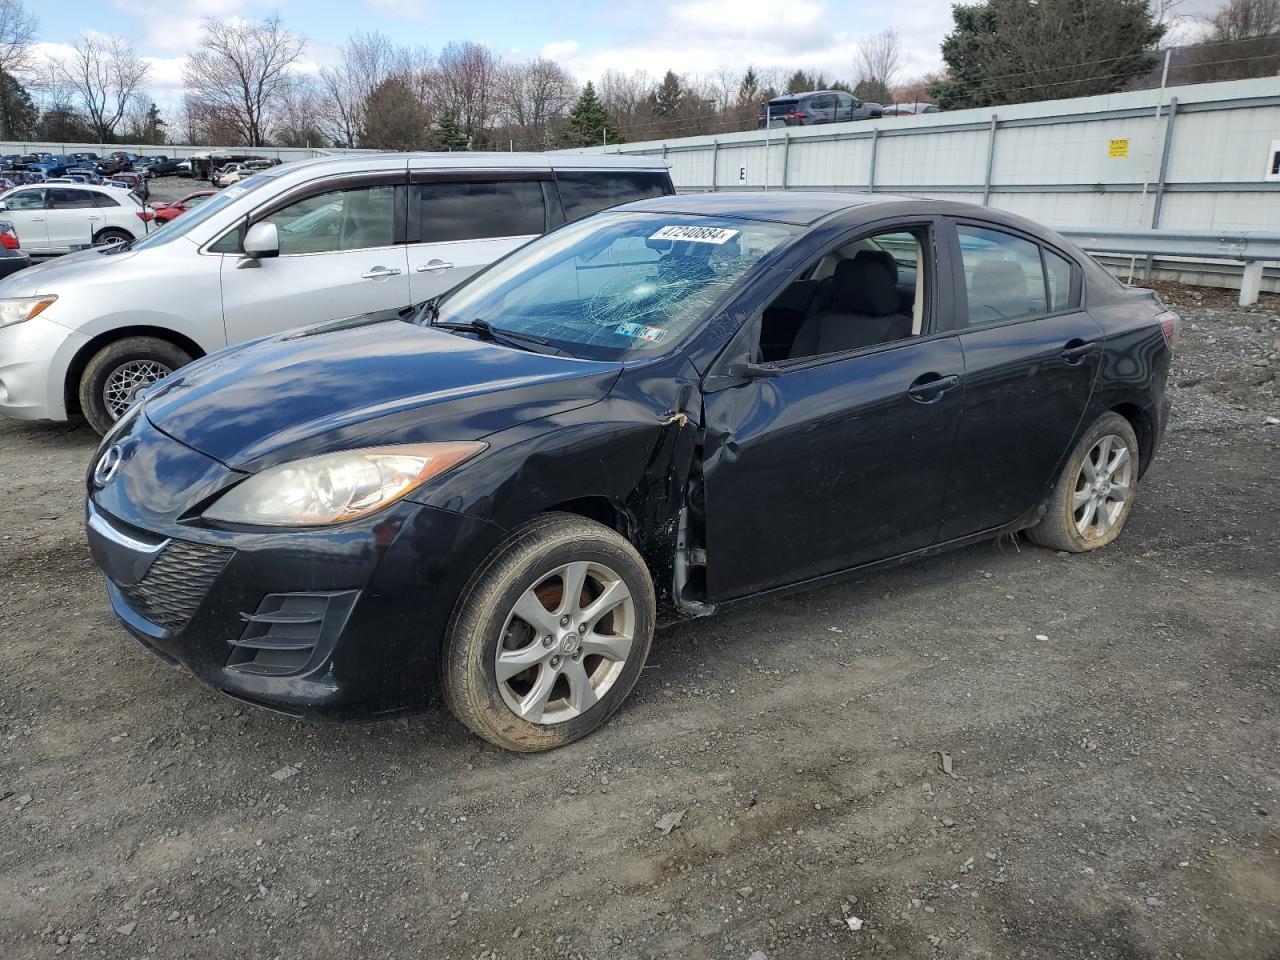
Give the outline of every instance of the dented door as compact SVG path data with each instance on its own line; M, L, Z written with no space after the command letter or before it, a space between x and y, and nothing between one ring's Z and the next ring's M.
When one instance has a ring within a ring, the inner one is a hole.
M938 527L962 400L963 356L954 335L904 342L871 353L833 358L705 395L705 525L708 600L717 602L913 551L933 544ZM932 391L920 385L940 381Z

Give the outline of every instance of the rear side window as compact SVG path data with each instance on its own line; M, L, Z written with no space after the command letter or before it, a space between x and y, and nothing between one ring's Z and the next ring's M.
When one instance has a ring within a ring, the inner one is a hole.
M957 229L967 291L968 325L973 327L1047 314L1045 275L1039 245L1022 238L991 229L960 224Z
M1072 305L1072 267L1070 261L1047 249L1044 249L1044 260L1048 284L1049 306L1052 312L1069 309Z
M116 199L110 196L96 192L92 194L93 206L101 208L117 207L120 205Z
M87 192L56 188L49 188L46 192L46 206L50 209L81 209L92 208L94 204L93 199Z
M418 205L418 242L433 243L543 234L546 222L545 204L541 183L537 181L495 181L491 182L448 182L415 184L413 188L416 194L412 202Z
M665 172L588 171L584 172L557 172L556 177L567 221L572 221L622 203L647 198L664 196L670 194L669 177Z

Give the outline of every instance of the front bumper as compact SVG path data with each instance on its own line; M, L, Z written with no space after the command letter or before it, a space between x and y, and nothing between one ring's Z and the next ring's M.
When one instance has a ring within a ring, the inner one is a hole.
M14 418L32 420L66 420L66 409L62 389L70 359L88 340L86 336L38 315L32 319L0 328L0 414Z
M403 500L367 519L329 528L238 532L215 529L131 507L139 486L117 477L86 501L87 536L93 556L106 575L109 600L120 623L150 650L228 695L289 714L317 720L376 715L421 706L433 693L438 652L457 600L471 573L504 534L492 523ZM167 463L166 475L195 483L186 487L196 498L236 478L214 476L227 468L153 433L141 445L165 448L158 455L141 448L130 459L150 471Z

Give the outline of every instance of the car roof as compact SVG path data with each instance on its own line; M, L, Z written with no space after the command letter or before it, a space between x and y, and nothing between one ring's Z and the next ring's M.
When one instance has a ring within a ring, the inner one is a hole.
M823 94L829 94L848 93L848 91L843 91L831 89L824 89L820 90L815 90L778 95L768 102L779 100L784 100L801 99Z
M777 222L800 226L808 226L830 215L855 208L892 203L914 202L919 199L884 194L851 193L841 192L780 190L775 191L725 192L676 195L635 201L618 206L614 210L719 217Z
M462 169L595 170L623 169L634 170L668 170L668 165L663 158L579 153L556 153L455 151L449 152L384 153L375 152L329 156L296 161L282 165L290 173L305 171L313 172L318 168L332 168L335 173L393 169L405 166L412 170L429 169Z

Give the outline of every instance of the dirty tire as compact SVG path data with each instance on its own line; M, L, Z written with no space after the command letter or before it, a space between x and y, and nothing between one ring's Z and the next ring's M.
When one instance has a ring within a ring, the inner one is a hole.
M92 237L94 245L103 245L128 242L136 238L126 230L119 228L107 228L100 231Z
M1027 531L1029 538L1041 546L1073 553L1087 552L1108 545L1118 537L1127 519L1136 494L1140 452L1136 434L1128 420L1113 411L1100 416L1081 437L1064 466L1049 497L1045 514L1038 524ZM1127 449L1131 459L1128 492L1115 519L1104 533L1085 535L1078 528L1073 504L1086 460L1102 440L1108 436L1119 438Z
M441 651L440 668L442 695L453 714L477 735L498 746L517 752L538 752L562 747L591 733L616 711L637 681L651 646L656 608L653 585L645 563L633 545L615 531L599 523L572 514L547 513L514 530L480 566L465 588ZM617 574L630 593L634 618L631 647L619 673L594 705L572 718L548 725L521 718L504 700L497 675L495 662L504 630L518 600L553 571L575 561L602 564Z
M192 356L172 343L154 337L129 337L109 344L96 353L90 360L82 374L78 388L78 397L81 411L91 427L100 435L105 434L115 422L116 417L109 408L104 397L104 391L109 377L122 366L131 362L162 364L172 372L192 361Z

